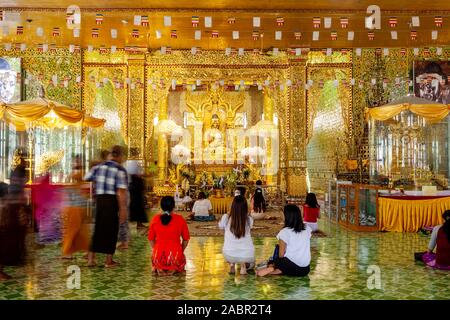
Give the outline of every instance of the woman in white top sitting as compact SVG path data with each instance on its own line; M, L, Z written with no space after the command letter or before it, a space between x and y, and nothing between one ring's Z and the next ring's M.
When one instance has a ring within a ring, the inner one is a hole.
M213 214L213 210L212 205L209 199L206 198L206 194L203 192L199 192L197 202L196 200L192 209L192 213L187 218L192 219L196 221L213 221L215 220L215 216Z
M236 273L236 265L240 263L240 274L247 274L248 265L254 265L255 257L255 251L250 232L250 230L253 224L253 219L248 214L248 207L246 199L242 195L238 195L234 199L231 206L230 214L223 215L221 220L219 223L219 228L225 229L223 251L224 258L230 265L230 273Z
M310 252L310 240L312 231L309 227L304 225L299 207L295 205L286 205L284 209L285 227L277 234L277 239L279 240L278 251L278 256L275 256L272 263L269 263L268 267L257 271L257 276L276 275L283 274L293 276L305 276L309 274L310 270L311 253Z

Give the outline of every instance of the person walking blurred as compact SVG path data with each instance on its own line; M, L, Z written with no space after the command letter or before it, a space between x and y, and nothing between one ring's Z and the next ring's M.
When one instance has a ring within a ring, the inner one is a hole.
M103 253L107 255L106 260L105 267L113 267L119 264L112 259L115 252L118 238L119 227L119 223L124 223L127 218L127 206L128 190L127 173L121 164L124 162L124 151L122 147L117 145L112 148L111 152L110 159L93 167L85 176L85 180L94 182L95 186L95 193L96 211L94 232L92 238L91 246L88 258L88 266L96 266L96 253Z
M24 190L27 179L26 174L26 169L25 156L21 150L17 150L14 158L15 166L10 175L10 183L6 189L4 183L0 197L0 280L8 280L12 277L4 271L4 266L18 266L23 264L25 260L25 240L28 222L26 207L26 199Z
M65 199L62 213L64 224L64 228L62 248L64 259L72 259L74 253L81 251L88 252L89 248L89 227L86 222L88 206L88 192L82 189L82 165L80 155L76 155L74 158L71 177L73 183L70 187L65 189Z

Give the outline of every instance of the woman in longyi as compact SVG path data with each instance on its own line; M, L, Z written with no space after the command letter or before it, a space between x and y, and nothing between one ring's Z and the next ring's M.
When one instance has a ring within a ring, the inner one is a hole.
M63 254L63 258L67 259L71 259L73 254L81 251L88 252L90 240L89 239L89 226L86 221L87 215L87 201L89 194L86 194L81 187L82 176L81 169L81 157L75 156L72 177L72 181L74 184L66 193L65 205L62 213L64 224L64 230L62 248Z

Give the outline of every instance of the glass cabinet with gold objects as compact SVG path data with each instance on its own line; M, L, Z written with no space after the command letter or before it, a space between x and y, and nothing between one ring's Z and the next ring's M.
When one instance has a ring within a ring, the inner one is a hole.
M378 195L378 191L382 186L357 184L351 184L349 185L339 185L338 202L338 223L355 231L378 231L378 209L377 205Z

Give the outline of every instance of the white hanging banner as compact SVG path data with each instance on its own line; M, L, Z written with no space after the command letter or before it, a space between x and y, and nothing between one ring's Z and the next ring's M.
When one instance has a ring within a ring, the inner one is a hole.
M391 39L393 40L397 40L398 38L398 36L397 31L391 31Z
M196 47L192 47L191 50L191 54L194 55L197 53L197 48Z
M277 48L273 48L273 55L276 56L278 55L279 51L279 49Z
M389 49L388 48L384 48L383 50L383 54L384 56L388 56L389 54Z
M414 48L413 51L415 56L418 56L419 54L419 48Z
M212 17L208 16L206 17L205 18L205 27L207 28L211 28L212 26Z
M253 17L253 27L259 27L261 26L261 22L260 17Z
M43 29L42 27L38 27L36 30L36 35L40 37L42 37L44 32L43 33Z
M156 30L155 33L156 33L156 37L157 39L161 39L162 35L161 31L160 30Z
M313 41L318 41L319 39L319 31L313 31Z
M275 40L281 40L282 38L282 31L275 31Z
M72 53L73 53L75 49L75 45L71 44L69 46L69 52Z
M332 54L332 48L327 48L326 50L326 54L327 56L331 56Z
M354 31L348 31L347 37L348 41L353 41L354 39Z
M197 40L201 40L201 32L200 30L196 30L194 35L194 39Z
M439 47L437 48L436 49L436 54L438 55L442 55L442 49L443 48Z
M239 39L239 31L233 31L232 34L232 38L235 40Z
M412 26L415 27L419 27L420 25L420 18L417 16L413 16L412 19Z
M114 40L115 39L117 38L117 33L118 35L117 30L118 29L111 29L111 36Z
M361 56L362 52L362 49L360 48L356 48L355 52L357 56Z
M80 29L73 29L73 36L77 38L78 37L80 37Z
M112 45L110 51L111 49L111 53L115 53L117 48L115 45Z
M139 15L134 15L134 25L139 26L141 25L141 16Z
M296 48L295 50L295 54L296 56L300 56L301 54L301 48Z
M238 50L238 54L241 56L245 55L244 54L244 48L239 48Z
M226 48L225 51L225 53L227 56L231 54L231 48Z
M169 27L172 26L172 20L171 16L164 16L164 25L165 27Z
M23 42L20 46L20 51L25 51L26 49L26 44L24 43Z
M325 17L324 20L324 28L331 28L332 18L330 17Z
M437 30L433 30L432 33L432 40L437 40L438 36L438 31Z
M93 46L92 45L88 45L88 52L92 52L93 50Z

